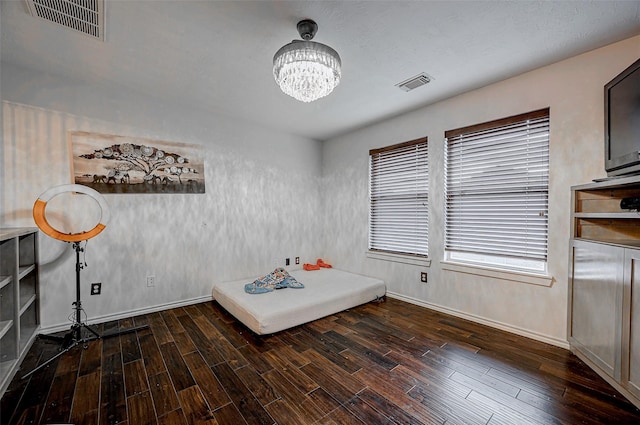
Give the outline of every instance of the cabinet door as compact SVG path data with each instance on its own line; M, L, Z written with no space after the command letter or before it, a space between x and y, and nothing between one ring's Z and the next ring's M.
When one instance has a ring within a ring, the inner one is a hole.
M620 247L584 241L577 240L573 241L573 275L571 291L571 320L570 335L571 343L609 375L617 380L621 378L622 295L623 289L625 249Z
M640 398L640 250L632 249L626 249L625 274L625 300L624 323L625 325L623 337L623 354L628 353L628 357L624 354L623 361L623 384L631 393Z

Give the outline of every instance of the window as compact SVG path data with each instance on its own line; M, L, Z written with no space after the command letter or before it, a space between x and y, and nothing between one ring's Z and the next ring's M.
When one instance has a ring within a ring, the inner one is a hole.
M549 108L538 111L446 132L446 206L445 247L448 259L512 269L520 269L542 272L546 271L548 220L549 142Z
M393 253L408 254L426 257L428 253L428 172L427 137L416 140L370 151L370 209L369 232L369 249Z

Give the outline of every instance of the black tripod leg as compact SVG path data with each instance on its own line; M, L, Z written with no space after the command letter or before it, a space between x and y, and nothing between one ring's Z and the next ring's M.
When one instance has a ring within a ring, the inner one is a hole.
M62 343L65 339L65 337L63 336L59 336L43 334L39 334L38 337L38 338L50 341L53 341L58 343Z
M30 376L37 371L45 367L58 358L73 348L77 345L77 343L73 343L73 344L62 350L45 362L41 364L26 374L21 377L20 379L24 379Z
M142 325L137 327L119 330L112 331L106 333L101 336L102 339L113 337L130 333L149 328L149 325Z
M81 323L82 328L83 327L92 333L95 337L99 339L101 336L93 329L88 325L85 323Z

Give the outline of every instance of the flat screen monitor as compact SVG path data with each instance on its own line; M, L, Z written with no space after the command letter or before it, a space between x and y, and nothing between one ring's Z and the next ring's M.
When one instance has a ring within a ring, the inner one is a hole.
M609 177L640 174L640 59L639 59L604 86L605 104L605 169Z

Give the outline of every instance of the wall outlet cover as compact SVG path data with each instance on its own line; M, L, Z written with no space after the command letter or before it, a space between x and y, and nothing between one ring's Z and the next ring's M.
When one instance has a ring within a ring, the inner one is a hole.
M92 283L91 286L91 290L90 294L93 295L100 295L101 291L101 283Z

